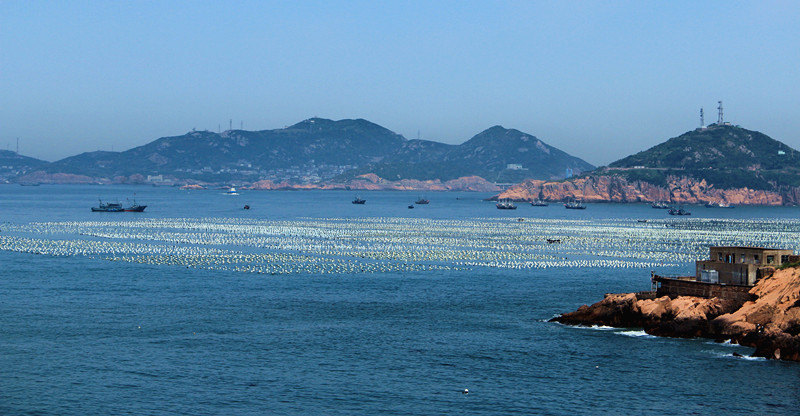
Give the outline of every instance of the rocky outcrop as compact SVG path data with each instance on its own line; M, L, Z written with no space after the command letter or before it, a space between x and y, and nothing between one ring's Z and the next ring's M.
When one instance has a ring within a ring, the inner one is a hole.
M800 268L790 268L776 271L772 276L762 279L750 292L756 299L744 303L716 298L709 299L684 296L675 298L663 297L654 299L638 294L609 294L602 300L590 306L584 305L577 310L552 319L553 321L571 325L603 325L617 327L641 327L650 335L677 337L704 337L720 340L727 340L755 348L754 356L794 361L800 361Z
M31 183L54 184L109 184L113 182L106 178L97 178L84 175L71 174L67 173L47 173L43 171L37 171L18 178L15 181L19 183Z
M256 182L246 189L264 190L306 189L373 190L393 190L416 191L460 191L495 192L501 189L492 183L478 176L463 177L443 182L439 180L420 180L406 179L395 181L389 181L369 172L346 182L326 182L318 184L291 184L287 182L275 183L269 180Z
M180 187L180 189L185 190L203 190L207 189L207 188L201 185L197 184L188 184Z
M539 199L550 201L561 201L573 199L580 199L587 202L639 202L670 201L677 204L698 204L710 202L723 202L733 205L793 205L800 201L800 188L789 188L780 192L750 189L746 187L733 189L718 189L704 181L685 177L669 177L667 186L660 186L642 181L629 181L622 177L610 175L583 177L565 181L529 180L514 186L496 196L497 199L510 199L520 201Z

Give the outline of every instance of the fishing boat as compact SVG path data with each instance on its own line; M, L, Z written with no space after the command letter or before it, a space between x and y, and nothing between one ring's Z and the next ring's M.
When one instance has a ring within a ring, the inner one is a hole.
M429 204L430 201L422 197L421 197L416 201L414 202L415 204L422 205Z
M227 195L239 195L235 187L230 187L230 189L224 193Z
M685 210L681 207L677 208L671 207L668 212L670 216L671 215L682 216L691 215L691 212Z
M581 210L586 209L586 205L582 204L580 200L575 200L577 201L570 201L564 204L565 209L574 209Z
M366 203L366 200L364 199L362 199L357 196L356 197L352 202L352 204L358 204L362 205Z
M99 200L99 205L96 207L91 207L91 212L122 212L125 210L120 203L105 202L105 203L101 200Z
M717 202L710 202L705 204L706 209L707 208L733 208L735 207L731 205L721 201Z
M134 202L131 206L124 208L125 213L126 212L143 212L147 206L145 205L140 205L135 203L135 200Z
M517 209L516 205L512 202L509 200L500 200L496 205L497 209L506 210L513 210Z
M539 199L536 200L532 201L531 200L531 205L537 207L544 207L548 206L548 203L543 201Z
M408 204L408 209L413 209L416 207L412 204L410 204L409 206Z
M656 201L651 204L651 206L652 208L657 209L668 209L670 208L669 204L663 201Z

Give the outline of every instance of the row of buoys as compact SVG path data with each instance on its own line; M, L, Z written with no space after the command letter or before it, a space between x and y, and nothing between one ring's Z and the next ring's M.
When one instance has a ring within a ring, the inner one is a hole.
M4 234L0 236L0 250L15 251L60 256L90 256L116 261L274 274L301 273L373 273L473 267L529 269L580 267L634 268L671 267L707 257L709 245L747 245L800 249L800 221L767 219L743 220L694 219L688 220L655 220L644 223L623 219L599 220L584 219L576 220L527 218L522 223L512 218L430 219L379 217L375 218L304 218L280 221L244 218L213 218L139 219L131 221L79 221L4 225Z

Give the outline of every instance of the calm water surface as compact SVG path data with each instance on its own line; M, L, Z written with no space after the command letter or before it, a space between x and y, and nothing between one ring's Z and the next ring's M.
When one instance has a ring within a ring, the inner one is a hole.
M750 353L748 348L695 340L653 338L635 330L573 328L545 322L552 316L601 299L605 292L648 289L650 272L642 269L598 268L523 270L478 267L468 270L438 270L409 273L267 275L109 261L77 256L57 257L0 250L0 414L84 415L89 414L462 414L485 415L532 414L797 414L800 407L800 364L733 358L731 352ZM388 217L450 219L531 216L559 219L664 218L665 213L642 205L593 204L585 211L568 211L555 204L543 209L524 205L514 212L500 212L476 193L430 193L431 205L410 210L405 207L419 195L399 192L362 192L366 206L351 206L352 192L244 192L238 197L221 196L220 191L193 192L147 187L56 186L24 187L0 185L0 235L5 226L43 221L95 221L107 219L242 217L267 219ZM800 208L742 208L718 211L692 206L693 217L797 219ZM144 214L105 214L88 212L98 197L123 200L136 192L138 201L150 205ZM243 212L245 202L254 208Z

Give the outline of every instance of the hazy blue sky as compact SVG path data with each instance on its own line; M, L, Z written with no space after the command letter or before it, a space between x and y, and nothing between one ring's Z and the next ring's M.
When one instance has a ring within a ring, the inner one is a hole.
M800 2L659 1L603 2L334 1L314 2L88 1L40 2L0 1L0 147L13 149L18 136L23 154L53 160L89 150L125 150L163 136L180 135L194 128L215 130L230 119L250 130L279 128L313 116L329 118L365 118L406 136L458 143L495 124L528 132L551 144L595 164L605 164L698 126L699 107L705 106L708 121L716 121L716 100L724 100L726 119L800 148Z

